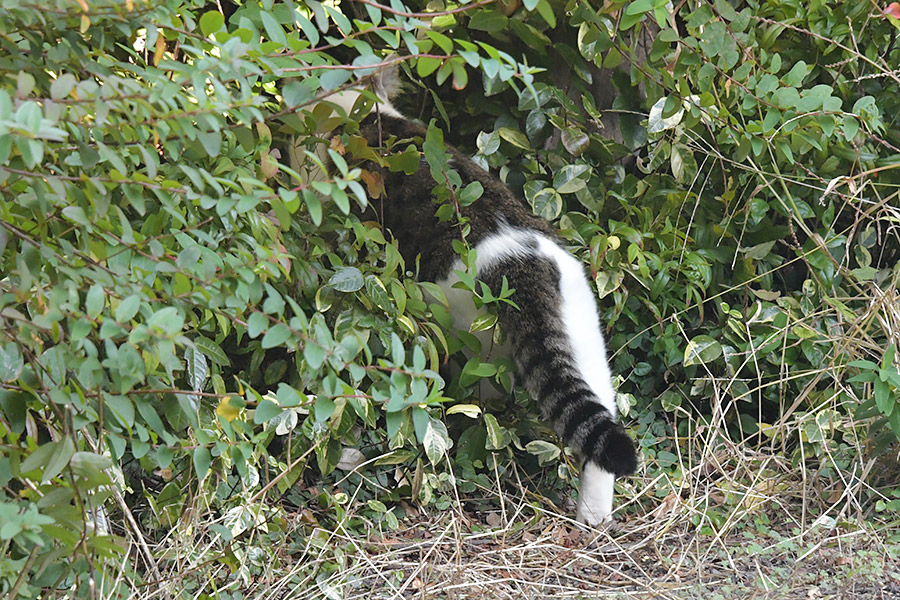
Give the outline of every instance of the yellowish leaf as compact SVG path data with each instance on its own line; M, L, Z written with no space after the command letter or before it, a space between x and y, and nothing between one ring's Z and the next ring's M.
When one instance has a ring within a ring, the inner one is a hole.
M458 404L451 407L446 411L448 415L457 413L462 414L470 418L478 418L481 413L481 409L479 406L471 404Z
M233 421L234 419L238 417L241 411L241 407L232 405L230 401L232 396L224 396L217 407L216 414L229 422Z
M163 56L165 49L165 41L164 37L161 33L157 38L155 51L153 61L154 66L158 66Z

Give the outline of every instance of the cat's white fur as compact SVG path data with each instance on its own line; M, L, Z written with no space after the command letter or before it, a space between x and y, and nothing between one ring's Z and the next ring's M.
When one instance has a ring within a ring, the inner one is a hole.
M611 520L615 476L594 463L586 462L582 470L576 519L581 522L593 525L597 525L603 522Z
M505 258L516 256L529 256L536 252L554 261L560 273L560 296L562 300L561 313L564 327L580 374L607 410L615 417L616 413L615 392L613 388L597 312L595 296L587 281L582 263L547 236L538 232L505 226L475 245L477 271L481 272ZM577 515L578 520L595 526L609 519L612 511L614 476L593 463L587 462L582 472ZM451 287L460 279L454 274L438 283L446 296L457 327L467 328L481 312L476 309L469 291ZM466 269L459 259L454 266L454 271ZM483 348L490 348L481 337ZM537 249L532 248L537 241Z

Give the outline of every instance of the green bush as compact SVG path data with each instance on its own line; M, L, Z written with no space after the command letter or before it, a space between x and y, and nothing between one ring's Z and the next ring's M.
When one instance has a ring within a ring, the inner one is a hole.
M349 121L331 116L316 102L334 90L367 84L375 68L398 62L409 83L401 107L431 125L428 139L398 143L388 165L400 171L422 151L437 175L448 175L436 195L446 201L476 201L477 191L456 187L441 149L445 136L520 192L536 213L550 219L592 272L602 303L625 420L634 424L649 469L679 473L678 455L695 450L679 441L702 430L785 455L827 480L856 469L860 446L874 454L900 434L897 283L898 83L895 23L861 3L690 2L678 5L652 0L603 4L547 0L466 4L344 2L218 3L81 0L32 4L4 1L0 23L0 460L0 590L12 597L36 597L44 591L127 596L131 586L158 580L160 564L198 565L207 546L230 571L208 581L196 571L182 581L186 594L238 585L286 559L262 560L260 549L288 535L284 506L302 505L324 522L396 524L400 500L446 508L456 490L473 491L508 455L543 465L542 492L569 494L575 466L521 392L504 401L479 399L479 382L485 378L512 393L509 364L490 364L458 353L478 345L471 332L452 332L436 286L413 278L417 265L404 264L389 235L357 211L379 201L378 179L358 165L367 154ZM308 177L326 145L336 171L318 182ZM458 252L466 257L464 222ZM451 377L444 363L461 364Z

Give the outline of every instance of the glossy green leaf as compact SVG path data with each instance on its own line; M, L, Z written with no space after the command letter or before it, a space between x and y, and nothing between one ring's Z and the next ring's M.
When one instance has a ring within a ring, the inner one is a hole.
M360 290L364 285L364 279L361 271L355 267L343 267L332 276L329 281L329 285L338 291L345 292L354 292Z
M24 357L18 345L14 342L5 342L0 345L0 381L7 382L15 381L20 375L24 366Z
M266 349L280 346L292 337L292 333L289 327L282 323L278 323L269 329L268 329L262 339L261 344L262 348Z
M690 366L698 364L706 364L710 363L718 358L722 355L722 348L721 344L710 336L700 335L689 341L685 349L684 356L684 366Z

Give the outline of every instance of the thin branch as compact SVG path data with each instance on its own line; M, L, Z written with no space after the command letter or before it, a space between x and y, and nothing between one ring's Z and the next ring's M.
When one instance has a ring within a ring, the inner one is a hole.
M371 6L383 11L397 16L421 19L432 19L441 16L451 15L470 11L496 2L498 0L485 0L469 5L461 6L454 9L424 13L415 13L402 11L378 3L371 0L355 0L353 1Z

